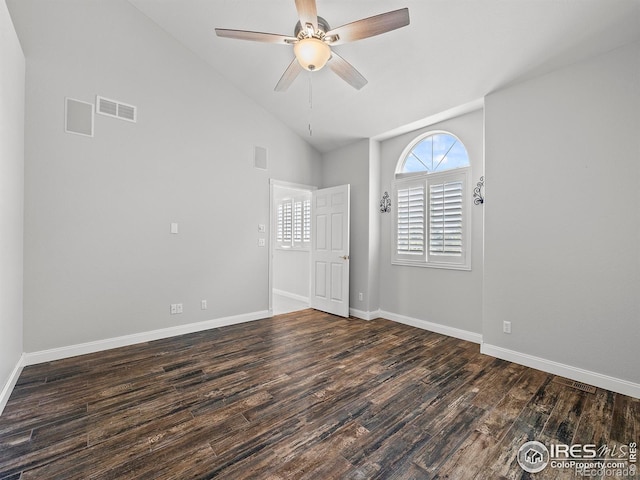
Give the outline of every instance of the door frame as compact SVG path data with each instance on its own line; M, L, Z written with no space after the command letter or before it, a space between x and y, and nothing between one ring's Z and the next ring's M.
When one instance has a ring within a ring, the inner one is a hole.
M269 181L269 210L268 259L268 306L269 316L273 316L273 282L274 271L273 260L275 252L276 219L274 215L274 187L278 187L299 190L309 192L317 190L317 186L296 183L292 182L278 180L270 178ZM311 279L309 276L308 283L310 289Z

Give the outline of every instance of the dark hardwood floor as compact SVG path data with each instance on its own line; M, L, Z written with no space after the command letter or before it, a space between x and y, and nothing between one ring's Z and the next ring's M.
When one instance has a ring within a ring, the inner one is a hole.
M518 449L527 440L619 446L640 439L640 400L599 389L591 394L560 384L555 376L480 354L478 345L384 320L344 319L309 310L267 319L28 367L23 371L0 420L0 479L208 479L426 479L577 478L568 470L547 468L535 476L524 472L515 460Z

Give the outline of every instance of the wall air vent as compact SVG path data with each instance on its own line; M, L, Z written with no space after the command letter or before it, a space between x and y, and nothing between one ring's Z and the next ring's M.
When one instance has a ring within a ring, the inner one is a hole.
M65 132L75 134L93 137L94 123L94 106L89 103L67 97L65 100Z
M105 98L106 97L97 96L96 101L96 113L113 117L132 122L136 122L137 116L137 108L131 105L125 104L121 102Z
M263 147L258 146L254 146L254 167L263 170L267 170L267 149Z

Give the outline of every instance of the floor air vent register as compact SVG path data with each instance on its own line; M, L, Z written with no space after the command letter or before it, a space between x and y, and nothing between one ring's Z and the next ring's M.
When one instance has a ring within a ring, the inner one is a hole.
M595 394L596 392L596 387L580 382L560 377L555 377L553 381L555 383L571 387L578 390L588 393Z

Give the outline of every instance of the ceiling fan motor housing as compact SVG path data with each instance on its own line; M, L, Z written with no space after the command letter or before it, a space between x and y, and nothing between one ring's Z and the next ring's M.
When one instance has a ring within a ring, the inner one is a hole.
M295 55L300 65L305 69L309 71L314 71L319 70L325 66L331 55L331 50L328 44L323 40L326 32L329 31L329 25L327 21L321 17L317 17L317 22L318 26L315 30L312 24L306 24L304 28L299 20L297 23L294 32L298 42L293 45Z
M315 36L319 38L323 38L326 32L330 31L330 27L327 21L318 15L317 20L318 28L313 36ZM306 28L303 28L299 20L296 24L294 31L294 36L298 38L304 38L309 36Z

